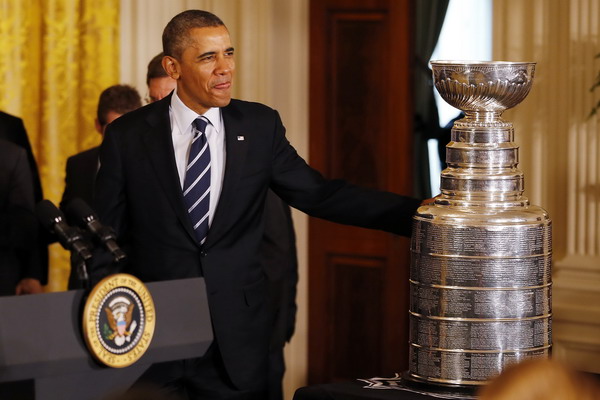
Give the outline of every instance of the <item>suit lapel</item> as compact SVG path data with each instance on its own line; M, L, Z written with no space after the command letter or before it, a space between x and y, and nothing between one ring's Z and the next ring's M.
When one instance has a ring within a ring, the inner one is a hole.
M171 95L157 102L157 108L155 112L148 114L146 120L150 126L150 130L143 135L143 141L152 164L155 171L156 176L177 216L189 236L196 242L191 222L184 203L182 191L176 165L171 134L171 128L169 112L169 106L171 99Z
M240 140L240 137L246 139L248 132L244 132L242 116L239 110L233 104L234 100L228 106L221 109L225 128L225 137L226 159L224 177L221 193L217 207L205 244L207 248L219 240L222 235L227 231L227 217L233 200L236 194L236 188L241 176L246 157L247 149L247 140Z

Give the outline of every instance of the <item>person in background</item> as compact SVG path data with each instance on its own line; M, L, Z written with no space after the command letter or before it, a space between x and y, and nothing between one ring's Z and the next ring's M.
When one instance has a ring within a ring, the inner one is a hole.
M283 351L285 344L289 342L294 332L297 307L296 302L296 297L298 278L298 267L295 232L290 207L269 189L265 204L265 225L264 234L259 251L259 256L270 286L269 290L271 305L274 316L273 333L270 347L269 366L268 400L283 400L282 382L285 371L285 363ZM150 61L147 72L148 97L147 102L152 103L169 95L177 87L177 81L167 74L162 65L164 54L161 52Z
M0 111L0 139L13 143L25 150L27 162L29 166L32 188L33 186L33 199L35 205L43 199L43 191L37 165L24 124L21 118ZM36 245L34 250L39 258L39 280L41 285L46 285L48 276L48 259L47 238L44 231L40 229Z
M146 81L148 89L148 95L145 100L148 104L162 99L170 94L176 88L176 81L167 74L162 65L162 60L165 55L161 52L154 57L149 63L147 69L147 77Z
M576 371L556 360L548 359L533 359L524 361L506 368L500 375L493 379L489 384L482 387L478 394L478 399L485 400L600 400L600 383L590 376Z
M66 164L65 187L59 208L64 209L69 202L76 198L82 199L90 206L93 202L93 192L95 178L99 167L99 146L97 146L72 156L68 158ZM104 90L99 96L95 126L97 132L102 135L109 124L124 114L141 107L141 97L135 88L127 85L113 85ZM72 258L68 289L75 289L80 288L81 284L78 280L74 263Z
M261 104L232 99L231 92L235 70L234 51L227 28L216 15L200 10L187 10L174 17L163 31L163 67L178 85L169 96L125 115L107 127L100 152L100 166L96 182L94 202L103 223L114 228L129 256L123 270L146 282L204 276L214 338L205 355L197 358L154 364L141 377L138 384L149 382L159 384L167 391L180 393L190 399L268 399L269 355L273 329L273 313L268 281L259 251L264 235L265 203L269 188L288 204L310 215L338 222L410 236L413 215L422 201L396 194L357 187L341 180L329 180L307 165L285 137L285 130L277 111ZM107 275L106 266L97 265L89 271L93 282Z
M0 138L0 296L42 293L41 283L47 278L47 267L42 264L38 250L38 223L34 213L34 186L26 151L15 144Z
M23 121L19 118L0 111L0 139L4 139L17 145L25 150L27 159L31 173L32 183L34 191L34 201L37 203L43 199L42 187L37 166Z
M75 198L81 198L87 203L91 205L93 200L93 186L98 168L99 145L79 153L68 158L66 164L65 187L60 205L61 209L71 200ZM101 135L103 135L107 125L122 115L141 107L141 97L135 88L127 85L113 85L104 90L99 97L95 122L96 131Z

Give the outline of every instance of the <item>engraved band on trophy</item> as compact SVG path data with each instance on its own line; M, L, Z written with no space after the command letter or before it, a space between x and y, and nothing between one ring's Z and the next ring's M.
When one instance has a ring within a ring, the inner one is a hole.
M524 195L523 173L518 169L518 147L514 142L513 124L501 119L502 112L520 103L530 92L536 63L520 62L463 62L431 61L434 84L443 99L465 113L465 117L455 122L446 152L447 167L441 174L441 195L430 205L420 207L414 217L411 246L410 294L410 364L407 378L412 381L447 386L475 388L501 372L507 365L529 358L548 357L551 345L551 221L545 209L531 205Z

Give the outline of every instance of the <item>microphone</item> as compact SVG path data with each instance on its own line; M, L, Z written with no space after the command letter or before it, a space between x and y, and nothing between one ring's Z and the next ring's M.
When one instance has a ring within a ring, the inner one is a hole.
M93 210L86 202L79 198L75 198L66 204L65 211L71 221L77 221L78 224L93 234L113 256L113 260L118 263L126 258L125 252L121 250L116 241L116 235L113 229L101 224Z
M49 231L57 236L62 247L75 253L85 261L92 258L92 254L88 244L84 239L79 229L69 226L65 221L65 216L53 203L48 200L42 200L35 206L35 214L42 225Z

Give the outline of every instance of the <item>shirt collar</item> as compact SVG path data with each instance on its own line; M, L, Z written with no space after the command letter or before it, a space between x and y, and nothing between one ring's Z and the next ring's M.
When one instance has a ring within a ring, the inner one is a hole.
M180 134L184 134L189 132L192 123L199 115L184 104L177 94L177 89L175 89L171 99L171 108L174 118L175 123L178 126ZM207 118L217 133L221 132L221 112L219 107L212 107L202 115Z

